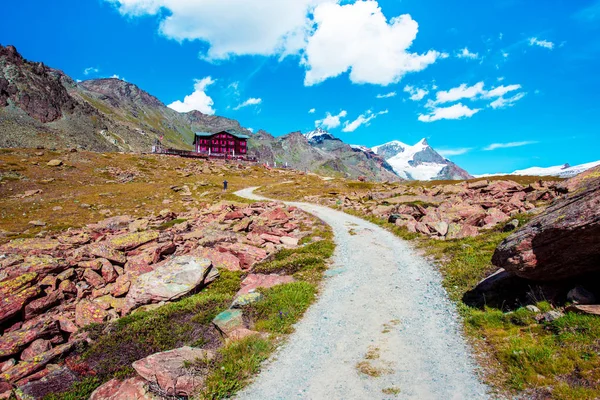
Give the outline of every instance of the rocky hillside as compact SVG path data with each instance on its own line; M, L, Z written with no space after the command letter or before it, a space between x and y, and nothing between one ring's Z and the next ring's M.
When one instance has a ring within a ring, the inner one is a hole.
M263 131L252 136L249 142L249 149L251 153L256 155L262 162L275 163L306 171L311 171L323 174L357 179L363 177L370 180L385 181L395 181L400 179L381 158L369 155L355 149L329 134L312 136L295 132L279 137L275 137Z
M97 151L147 151L156 137L163 137L163 141L169 146L180 148L190 148L195 130L212 131L230 128L243 130L237 121L221 117L205 115L197 111L179 113L166 107L160 100L130 83L115 79L96 79L78 83L62 72L39 63L25 60L13 46L0 47L0 128L4 134L0 138L0 147L31 147L64 148L75 147Z
M412 180L460 180L472 178L469 173L438 153L427 143L426 139L423 139L413 146L408 145L399 141L393 141L379 146L373 147L373 151L385 159L399 176L405 179Z

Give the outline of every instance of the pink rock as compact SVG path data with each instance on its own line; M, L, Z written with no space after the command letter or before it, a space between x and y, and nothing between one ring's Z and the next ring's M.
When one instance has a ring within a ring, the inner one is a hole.
M21 354L21 360L28 361L32 360L36 355L50 350L52 347L50 340L41 339L37 339L30 344Z
M227 221L241 219L245 217L245 215L243 212L239 211L233 211L228 213L223 217L224 221Z
M107 312L98 304L86 299L79 301L76 307L75 312L75 322L78 327L84 327L92 323L101 323L105 321L108 316Z
M300 239L288 236L282 236L280 239L281 243L287 246L294 247L298 245Z
M280 244L281 242L279 237L274 235L264 233L260 235L260 238L266 241L266 242L270 242L274 244Z
M131 276L125 274L123 275L122 275L117 278L112 290L111 293L114 297L119 297L125 295L129 291L131 283Z
M92 393L89 400L153 400L158 399L147 390L147 382L142 378L138 376L121 381L114 378L101 386Z
M156 383L167 395L176 396L189 396L193 394L197 388L201 386L204 381L204 376L193 374L190 371L183 367L185 363L189 363L198 360L212 360L214 357L214 353L210 351L186 346L181 348L154 354L133 363L132 365L136 372L148 382Z
M226 243L219 245L218 250L221 251L228 251L235 255L240 261L242 269L249 269L257 263L261 261L267 257L267 252L263 249L253 246L237 242L238 243Z
M255 331L244 328L238 328L228 334L228 339L231 341L238 341L250 336L261 335L260 333Z
M277 285L290 283L295 281L294 277L288 276L281 276L273 274L269 275L263 274L250 274L241 282L241 289L237 292L236 297L245 294L255 291L259 287L265 288L269 288Z
M241 266L240 261L236 256L229 252L221 252L215 249L207 248L203 247L199 247L190 253L189 255L202 258L207 258L212 262L213 266L219 269L226 269L230 271L237 271L241 270Z
M103 243L95 243L88 246L88 250L91 255L101 258L104 258L121 265L125 264L127 260L124 253L109 246Z
M83 277L87 283L91 286L95 288L99 288L105 286L106 283L102 277L97 273L91 269L86 269L83 274Z
M281 208L275 208L275 209L268 211L265 212L260 215L260 217L265 219L269 221L276 221L284 223L288 222L290 218L289 214L284 210Z

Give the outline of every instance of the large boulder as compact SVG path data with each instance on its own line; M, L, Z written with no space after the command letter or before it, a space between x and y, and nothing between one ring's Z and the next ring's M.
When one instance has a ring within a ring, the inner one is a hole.
M492 259L493 264L528 279L544 281L559 280L582 275L600 270L600 208L600 166L583 173L564 185L569 188L569 193L562 198L555 201L546 211L532 219L528 224L505 239L497 248Z
M158 385L164 393L170 396L190 396L204 383L204 376L196 373L188 365L198 361L210 361L215 357L212 351L189 347L186 346L181 348L153 354L132 364L137 373L147 381Z
M161 301L170 301L178 299L196 289L204 287L218 277L218 270L212 266L211 261L207 259L189 256L182 256L169 259L152 271L139 276L131 286L127 295L126 300L125 311L127 312L139 306L151 303L157 303Z

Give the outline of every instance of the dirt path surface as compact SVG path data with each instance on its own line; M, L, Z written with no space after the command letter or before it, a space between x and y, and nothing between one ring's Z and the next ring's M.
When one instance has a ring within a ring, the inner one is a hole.
M321 206L303 203L291 203L322 219L333 228L337 249L319 298L295 327L295 331L249 387L238 395L238 399L264 400L291 399L337 400L342 399L487 399L487 387L479 382L468 348L462 335L455 308L442 288L440 275L432 265L413 251L408 244L382 228L358 218ZM244 198L262 200L250 187L235 194Z

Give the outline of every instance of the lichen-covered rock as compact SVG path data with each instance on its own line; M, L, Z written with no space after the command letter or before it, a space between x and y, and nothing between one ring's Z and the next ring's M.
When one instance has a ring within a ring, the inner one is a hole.
M236 297L231 306L231 308L241 308L247 305L249 305L259 301L263 298L262 294L261 294L257 292L249 292L251 293L242 294Z
M126 263L127 259L124 253L109 246L105 243L96 243L88 246L88 250L91 255L101 258L104 258L108 260L116 263L122 265Z
M78 327L84 327L92 323L101 323L105 321L108 316L107 312L98 304L86 299L82 299L77 305L75 311L75 322Z
M562 199L558 199L543 213L535 217L522 228L509 236L497 247L492 259L493 264L524 278L543 281L553 281L582 275L600 270L600 208L600 166L585 172L574 178L577 184L571 185L572 191Z
M159 236L159 232L155 231L143 231L141 232L135 232L121 235L111 238L108 242L109 245L115 249L120 250L131 250L140 246L146 243L156 240Z
M37 297L41 292L41 288L38 286L31 286L38 278L38 273L27 273L14 279L0 283L0 323L1 323L13 317L23 310L23 307L31 300Z
M15 239L4 245L0 246L0 253L27 255L44 254L48 254L60 248L61 244L59 241L52 239L37 238L33 239Z
M153 354L132 364L137 373L147 381L158 385L164 393L170 396L190 396L203 385L205 377L184 366L185 364L194 362L198 360L210 361L215 357L212 351L196 348L185 347Z
M30 328L26 327L21 329L6 333L0 337L0 357L5 357L17 354L25 348L31 343L43 337L55 335L59 333L58 322L51 320L46 320Z
M152 271L139 276L131 286L126 298L126 312L127 312L141 305L163 301L170 301L175 300L185 295L191 291L203 287L214 280L218 275L217 269L212 267L211 260L189 256L180 256L168 260Z

